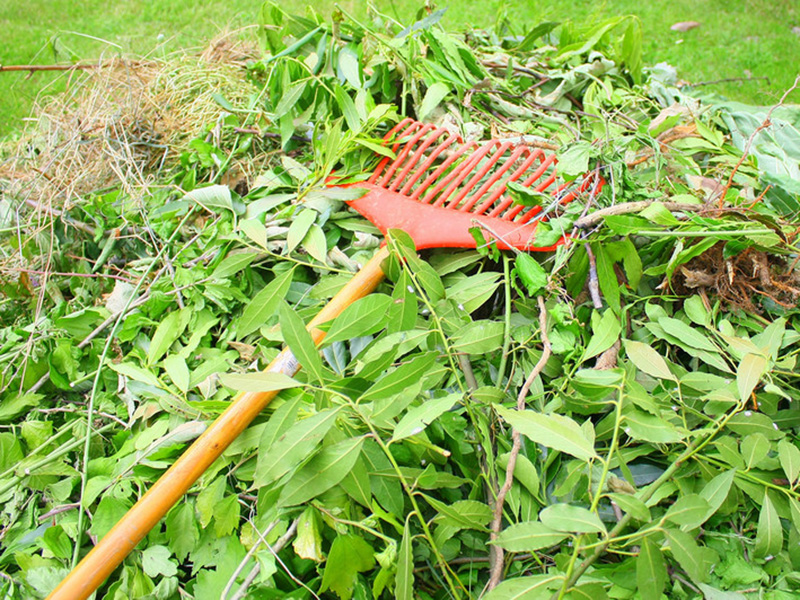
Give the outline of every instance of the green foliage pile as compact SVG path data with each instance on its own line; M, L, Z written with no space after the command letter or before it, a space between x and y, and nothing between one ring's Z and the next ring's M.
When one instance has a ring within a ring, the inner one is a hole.
M287 342L304 367L266 412L224 454L100 590L98 598L567 598L790 599L800 585L800 466L797 356L800 350L796 232L800 146L796 113L784 108L767 116L753 107L704 104L678 91L669 66L642 67L640 23L627 17L586 27L545 22L519 38L502 28L455 37L438 28L436 12L405 28L380 15L362 24L340 13L332 21L295 17L267 5L259 32L266 52L246 65L245 91L235 102L217 93L220 113L175 161L141 163L143 188L121 181L34 211L23 189L2 181L3 298L0 302L0 598L42 598L226 406L236 390L259 390L274 382L257 374ZM333 321L319 354L303 327L381 243L378 230L343 204L354 192L324 186L331 173L358 181L386 151L379 139L399 117L409 115L459 130L468 138L504 137L558 148L559 176L567 180L595 171L607 182L597 198L561 206L546 195L514 189L518 203L541 204L551 219L538 227L537 242L546 246L566 232L573 238L555 252L535 254L432 250L418 255L404 232L391 232L388 281ZM39 137L17 157L33 171L46 173ZM488 592L490 566L498 567L503 582ZM503 511L498 536L489 531L495 510ZM501 505L496 497L508 474L511 485ZM136 143L133 122L118 143ZM512 449L512 427L522 435L519 453ZM246 164L259 166L255 177L242 176ZM521 389L526 409L515 410Z

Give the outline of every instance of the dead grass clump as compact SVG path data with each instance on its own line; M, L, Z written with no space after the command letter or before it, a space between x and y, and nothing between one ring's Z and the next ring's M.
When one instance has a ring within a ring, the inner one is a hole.
M72 78L67 93L47 98L35 108L35 119L14 145L2 149L6 158L0 165L0 194L14 205L26 204L28 208L45 210L50 217L56 211L71 208L87 195L120 186L128 201L135 202L143 197L163 169L185 150L187 142L205 133L228 114L215 98L222 97L234 106L243 106L253 91L242 64L256 55L256 48L222 34L200 55L177 54L162 60L115 60L98 68L64 75Z

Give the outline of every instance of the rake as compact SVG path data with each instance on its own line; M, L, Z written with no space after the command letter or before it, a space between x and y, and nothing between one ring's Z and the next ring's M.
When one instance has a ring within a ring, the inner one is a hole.
M515 204L507 189L510 182L550 195L554 204L566 205L583 194L595 195L604 182L599 176L588 175L571 184L558 182L555 155L527 145L510 141L467 142L445 129L406 118L386 134L383 144L392 148L395 159L383 157L368 181L350 185L368 190L363 196L347 203L378 227L384 235L391 229L402 229L411 236L417 249L437 247L476 248L476 241L469 230L477 226L489 234L499 249L528 251L551 250L565 241L564 235L554 246L538 247L533 244L537 223L547 217L541 207ZM279 392L239 392L231 404L75 568L49 596L49 600L82 600L92 594L191 486ZM326 334L318 326L335 318L349 305L372 292L384 277L380 264L390 255L385 244L307 326L315 343L319 344ZM299 370L298 361L286 347L265 370L292 376Z

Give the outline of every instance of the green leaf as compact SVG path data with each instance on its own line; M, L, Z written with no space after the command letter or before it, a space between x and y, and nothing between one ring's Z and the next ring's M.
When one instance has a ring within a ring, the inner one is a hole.
M220 381L224 385L238 391L249 392L267 392L299 387L303 385L290 377L281 373L269 372L253 372L255 373L238 374L228 373L220 375Z
M661 379L674 380L676 379L669 369L665 359L650 346L644 343L625 339L624 344L627 356L639 370L653 377Z
M299 362L319 383L323 385L323 365L318 351L309 332L300 318L288 304L282 302L279 309L281 331L285 341Z
M341 85L337 85L335 88L335 95L337 103L341 110L348 128L352 131L359 132L362 127L362 123L353 100Z
M755 433L742 440L741 445L741 452L748 470L753 468L767 456L770 450L770 443L764 435L760 433Z
M236 323L237 337L241 338L260 328L278 309L280 301L287 295L295 270L291 269L278 275L257 294L247 305L242 315Z
M161 359L170 347L184 331L189 322L191 315L191 309L185 308L180 310L169 313L161 322L153 335L148 351L148 359L147 364L151 365Z
M665 515L665 519L680 525L683 531L690 531L697 528L706 520L710 507L707 501L698 494L687 494L678 498L675 503L671 506Z
M463 500L448 504L442 502L430 496L420 493L433 508L439 512L437 519L443 524L458 528L477 529L481 530L485 529L485 525L492 519L492 509L485 503L473 500Z
M784 437L784 434L773 420L765 414L748 410L732 415L728 422L728 429L741 436L744 437L757 433L762 433L768 440L775 440Z
M578 424L568 417L556 414L547 415L528 410L524 411L513 411L497 405L496 410L509 424L531 440L545 446L571 455L582 460L589 460L597 457L592 444L585 436L584 432Z
M89 532L101 540L121 518L125 515L132 504L126 499L122 499L116 498L107 493L101 500L93 515Z
M372 294L358 300L346 308L333 322L323 342L325 346L337 341L349 340L356 337L370 335L384 328L388 323L388 314L393 299L383 294Z
M625 409L624 418L625 431L632 439L642 440L653 443L674 443L679 441L685 437L668 419L655 416L635 408Z
M174 562L170 560L170 550L166 547L162 545L148 546L142 553L142 567L145 573L150 577L154 578L160 575L171 577L177 574L177 566Z
M258 256L256 252L249 251L228 255L222 260L212 273L211 277L216 280L220 280L225 279L239 272L251 264Z
M163 363L165 370L172 381L181 392L186 393L188 392L190 380L190 374L184 358L178 355L169 355L164 359Z
M759 558L764 558L777 555L781 551L783 544L783 531L778 514L770 498L767 490L765 490L763 503L759 518L754 551L754 555Z
M298 518L297 535L292 545L296 555L301 558L320 562L324 560L324 555L322 549L322 538L320 529L321 519L318 510L309 505Z
M317 212L310 209L302 209L292 220L292 222L287 233L287 239L286 254L291 253L303 241L317 217Z
M515 260L515 271L531 296L535 295L546 286L548 277L547 273L537 260L527 253L519 253Z
M361 397L361 402L389 397L399 393L410 387L421 379L424 374L433 366L439 354L434 351L417 356L407 363L401 365L374 383Z
M506 579L484 596L482 600L545 600L551 597L553 591L559 588L563 582L563 575L535 575L533 576L521 577Z
M291 427L272 444L268 450L261 446L254 478L256 486L263 486L281 477L287 472L306 459L317 446L333 425L338 415L338 408L323 411L300 421Z
M781 466L791 486L795 482L800 474L800 450L791 442L787 440L781 440L778 444L778 454Z
M680 530L666 529L665 534L668 540L671 553L693 581L697 583L706 581L716 560L716 553L712 550L699 546L692 535Z
M212 185L195 189L187 193L183 198L195 202L212 213L219 213L220 209L234 211L233 202L230 190L227 185Z
M426 119L441 102L451 91L452 87L442 82L434 82L427 90L417 113L418 119L424 122Z
M502 322L489 320L480 320L468 324L455 333L451 339L452 348L454 351L478 355L487 353L501 348L504 332L504 326Z
M612 310L608 309L603 314L601 318L597 318L598 312L592 314L592 328L593 334L583 354L582 361L588 360L588 359L598 355L607 350L618 340L621 332L621 326L619 321Z
M635 496L623 493L613 493L608 495L609 499L614 501L622 511L630 515L634 518L640 521L647 522L651 520L651 516L649 508L640 500Z
M742 402L748 399L763 375L766 371L768 362L764 356L749 353L744 356L737 369L736 376L737 389L739 393L739 397Z
M339 51L338 56L338 65L339 71L346 81L354 88L358 89L361 87L360 74L360 68L358 56L352 47L346 46Z
M658 323L664 330L664 331L678 340L696 349L712 352L718 352L717 348L711 343L707 337L694 328L680 320L668 317L662 317L658 319Z
M395 579L395 598L398 600L413 600L413 595L414 585L412 539L409 524L410 515L406 520L404 525L403 534L399 550L397 565L397 573Z
M279 102L275 108L273 114L273 119L276 121L288 113L294 106L301 97L307 86L307 81L301 81L291 85L281 96Z
M186 500L172 508L166 518L166 535L168 547L180 562L184 561L189 554L194 550L199 539L199 533L192 500Z
M304 250L311 256L322 264L327 264L327 241L322 228L317 225L312 224L301 244Z
M547 507L541 511L539 518L544 525L558 531L581 533L599 533L607 531L605 526L600 519L597 514L592 512L585 508L567 504L555 504Z
M337 536L331 547L325 567L320 592L332 590L343 600L348 600L352 597L357 573L371 570L375 562L372 547L360 536L351 534Z
M660 598L662 592L667 580L667 573L662 554L658 545L648 536L643 539L640 546L639 554L636 560L636 577L638 590L643 598Z
M557 531L538 521L528 521L511 525L499 533L497 540L493 543L511 552L529 552L550 547L561 542L568 537L567 533Z
M703 498L708 502L709 509L706 515L706 520L712 516L720 508L727 497L734 479L736 473L736 469L731 469L716 476L703 487L699 494Z
M391 441L395 442L422 432L427 426L452 407L461 398L461 394L455 393L437 399L424 401L421 405L413 408L407 412L394 429L393 435Z
M353 467L360 453L364 439L360 437L345 440L341 442L325 447L297 472L285 486L278 501L281 506L289 506L301 504L321 494L341 482Z

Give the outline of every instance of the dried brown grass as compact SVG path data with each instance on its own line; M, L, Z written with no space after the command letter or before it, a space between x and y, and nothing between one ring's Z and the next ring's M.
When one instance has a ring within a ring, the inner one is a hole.
M246 78L244 63L259 54L254 44L240 41L230 34L221 34L200 55L178 54L159 60L116 60L96 69L72 73L67 92L42 100L35 109L35 117L17 141L2 148L4 159L0 164L0 198L4 197L14 206L24 206L27 217L49 218L80 203L86 196L120 186L127 202L138 203L194 138L205 135L213 139L213 125L223 119L227 112L214 98L219 94L234 106L245 106L253 88Z

